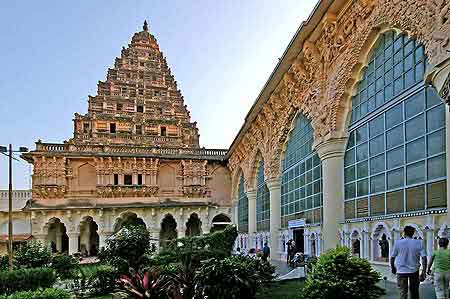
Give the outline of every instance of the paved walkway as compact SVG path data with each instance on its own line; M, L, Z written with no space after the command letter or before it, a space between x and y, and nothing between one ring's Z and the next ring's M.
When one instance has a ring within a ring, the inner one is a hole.
M435 299L436 297L435 298L434 286L429 282L425 282L420 284L420 298L427 299ZM399 294L398 289L395 283L390 282L386 282L386 295L381 298L384 299L397 299L399 298ZM383 282L379 285L384 288L384 282Z
M379 285L386 290L386 295L380 299L399 299L399 294L398 289L395 282L387 280L389 281L382 281ZM435 299L434 287L429 278L423 283L421 283L420 288L420 298L425 299ZM289 273L292 269L283 261L272 260L271 262L275 267L275 273L279 276L285 275L285 274Z

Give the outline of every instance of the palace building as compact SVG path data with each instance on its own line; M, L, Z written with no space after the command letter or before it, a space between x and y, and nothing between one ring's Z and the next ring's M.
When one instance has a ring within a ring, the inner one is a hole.
M386 265L394 240L401 238L403 227L410 224L416 228L416 238L424 240L429 256L437 245L437 238L446 236L450 224L448 184L450 133L449 91L450 55L450 1L372 0L329 1L321 0L307 20L303 22L248 113L245 122L228 151L228 164L232 178L232 197L235 204L235 220L241 233L236 246L247 248L260 247L269 240L273 258L286 257L286 241L294 238L298 250L314 256L337 245L349 246L355 255L369 259L375 264Z
M105 81L99 81L97 94L89 97L87 114L74 114L74 137L60 144L51 144L38 141L35 150L22 156L34 167L32 179L32 200L26 209L30 214L33 237L51 245L54 251L71 253L80 252L93 256L104 243L105 239L121 229L128 222L147 226L154 240L164 241L178 237L196 235L210 231L231 222L231 181L225 160L227 151L201 148L199 144L199 134L195 123L191 119L182 95L155 38L149 31L146 21L141 32L135 33L128 47L122 49L120 58L116 58L113 68L108 69Z
M298 250L311 255L319 255L325 250L341 245L351 247L354 254L385 266L394 241L400 238L404 225L416 227L416 238L423 239L429 255L437 245L437 238L448 235L450 223L448 186L450 133L450 78L450 2L446 0L320 0L306 22L302 23L250 110L241 129L228 150L200 149L198 130L191 120L181 94L154 37L145 22L143 30L135 34L107 74L107 80L99 82L97 95L89 97L88 114L75 114L73 138L61 144L36 143L36 150L22 156L34 166L31 203L25 209L30 215L33 237L52 244L56 251L86 251L93 255L104 240L130 222L145 225L160 242L180 236L205 233L231 222L236 223L240 234L236 244L245 251L251 248L261 248L266 241L270 243L272 259L285 258L287 241L294 238Z

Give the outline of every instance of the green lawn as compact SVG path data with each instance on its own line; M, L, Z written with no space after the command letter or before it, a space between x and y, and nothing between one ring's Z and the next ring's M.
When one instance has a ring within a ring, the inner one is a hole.
M281 299L295 299L299 298L300 290L303 288L304 282L303 280L292 280L284 282L277 282L275 283L267 289L260 293L255 297L258 299L270 299L274 298Z

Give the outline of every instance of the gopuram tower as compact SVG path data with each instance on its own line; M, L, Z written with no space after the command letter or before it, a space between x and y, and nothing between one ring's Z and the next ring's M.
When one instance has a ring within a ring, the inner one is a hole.
M182 95L154 36L150 32L146 21L143 30L134 34L128 47L122 49L120 57L115 59L114 67L108 69L106 80L98 83L97 95L88 97L88 114L75 114L73 138L60 144L37 142L35 150L22 156L34 166L32 181L32 199L27 208L31 214L33 237L52 245L53 251L73 253L80 252L95 255L106 239L118 231L127 223L143 225L151 232L156 244L163 244L166 240L187 235L196 235L219 229L225 224L231 222L231 179L225 163L226 150L200 148L198 128L191 118Z

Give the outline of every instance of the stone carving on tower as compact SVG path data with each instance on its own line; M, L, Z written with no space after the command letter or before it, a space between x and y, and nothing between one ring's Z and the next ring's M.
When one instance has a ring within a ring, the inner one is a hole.
M192 147L199 148L199 136L196 122L191 122L190 113L187 109L182 95L155 38L149 31L147 22L145 22L142 31L135 33L130 44L122 49L120 57L116 58L114 66L108 70L106 80L98 83L97 95L89 97L89 106L88 113L84 115L76 113L74 121L74 137L68 142L76 143L135 144L149 146Z

